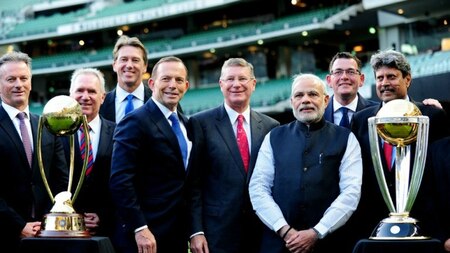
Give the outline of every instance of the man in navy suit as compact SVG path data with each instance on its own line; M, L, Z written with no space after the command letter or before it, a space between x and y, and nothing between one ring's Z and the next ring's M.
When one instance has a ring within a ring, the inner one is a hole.
M333 89L334 94L331 98L331 102L327 105L324 116L326 120L339 125L341 122L343 115L341 107L346 107L348 110L348 123L350 123L354 113L363 109L377 104L376 102L366 99L359 94L358 89L364 84L365 76L361 71L362 63L356 56L348 52L338 52L332 59L329 66L330 73L325 77L329 87ZM349 128L350 125L346 126Z
M431 105L426 105L422 103L413 101L407 92L411 84L411 68L404 55L393 50L381 51L373 55L370 62L374 71L376 83L376 92L381 101L378 106L371 107L356 113L353 118L352 126L352 130L355 134L361 146L364 171L361 198L358 208L351 219L355 225L354 229L360 238L365 238L369 237L372 231L380 221L388 216L389 211L382 197L375 174L371 156L368 128L368 118L375 116L384 104L395 99L404 99L414 102L418 107L423 115L428 116L430 120L429 127L429 143L430 143L449 135L448 122L445 112ZM383 164L386 181L392 197L395 198L395 170L389 170L386 162ZM418 198L412 209L412 213L417 212L417 215L411 214L415 218L421 218L420 190ZM385 161L383 152L381 151L382 160Z
M257 252L260 244L262 229L262 224L256 216L251 206L248 194L248 183L252 174L258 151L264 137L271 129L279 124L276 120L250 109L250 98L257 85L252 64L241 58L231 58L224 62L219 82L224 98L224 104L218 107L197 114L191 117L190 121L195 129L194 133L199 155L195 168L195 183L191 191L191 245L191 250L195 253L212 252L235 253L240 252L244 253ZM247 137L250 154L250 161L247 169L239 151L237 140L237 120L239 114L244 116L244 127Z
M51 208L50 197L45 187L40 173L36 154L37 146L37 132L39 116L29 113L29 96L31 89L31 58L26 54L19 52L13 52L3 55L0 59L0 94L1 98L0 115L0 159L1 163L0 192L0 245L11 252L18 252L20 239L26 237L34 237L40 229L41 219ZM62 142L44 128L42 135L42 149L44 170L51 189L54 194L66 190L68 177ZM23 121L18 118L18 114L24 114Z
M71 78L70 96L76 100L81 106L83 114L86 115L90 130L89 134L93 153L93 165L92 170L87 172L80 192L78 196L75 200L74 207L77 212L84 214L86 226L92 235L111 236L113 228L113 217L114 211L109 190L109 181L113 141L112 140L115 126L114 122L105 119L99 115L99 109L105 98L105 81L103 75L99 70L91 68L82 68L74 71ZM80 153L79 140L81 133L80 129L76 137L74 171L74 188L77 186L81 173L83 161ZM70 163L70 149L67 137L64 142L67 163Z
M136 37L129 37L123 34L117 41L113 50L113 56L114 60L112 66L117 75L117 84L116 88L109 92L107 94L104 102L100 109L100 114L106 119L117 123L124 117L128 100L127 96L132 95L131 101L134 109L135 109L143 105L151 96L151 91L148 86L143 84L142 77L147 70L148 60L148 54L147 50L140 40Z
M154 66L149 84L152 91L152 98L141 107L128 114L115 128L110 184L113 200L117 207L120 217L124 222L121 248L124 252L169 253L187 252L188 248L187 244L185 184L188 173L189 160L192 144L188 136L190 131L186 128L187 118L177 111L177 105L189 87L187 68L179 58L171 56L160 59Z

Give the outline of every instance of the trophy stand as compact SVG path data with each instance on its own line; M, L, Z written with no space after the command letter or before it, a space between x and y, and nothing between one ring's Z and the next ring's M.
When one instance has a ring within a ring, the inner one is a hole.
M68 96L56 96L49 101L44 107L43 114L40 118L38 126L37 155L40 172L45 186L51 200L54 205L48 214L44 215L40 230L36 236L38 237L87 238L91 236L86 229L83 215L75 212L73 204L82 186L88 162L88 156L86 155L84 160L79 182L78 183L73 198L71 193L74 168L74 149L75 143L74 139L77 131L82 124L85 133L89 132L86 116L82 114L81 107L76 100ZM42 137L43 125L53 134L57 136L69 136L70 150L69 180L67 190L59 193L54 198L46 177L42 157ZM85 134L85 139L86 146L85 151L87 155L90 140L89 134Z
M427 150L429 118L425 116L421 116L420 110L411 102L401 99L397 99L386 103L375 117L371 117L368 121L369 127L369 137L373 162L376 176L383 198L390 212L389 217L382 220L374 230L369 239L382 240L411 240L430 239L426 236L422 236L417 220L409 216L410 211L417 196L424 170ZM396 200L394 205L388 189L384 173L380 152L378 135L385 141L396 146L395 175L395 186ZM414 160L413 168L410 181L411 146L412 142L416 144L416 150Z

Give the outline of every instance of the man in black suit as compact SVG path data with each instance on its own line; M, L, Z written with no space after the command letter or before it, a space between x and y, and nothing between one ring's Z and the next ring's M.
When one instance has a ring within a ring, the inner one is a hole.
M348 128L354 113L363 109L377 104L376 102L366 99L359 94L358 90L364 84L365 76L361 71L362 63L356 56L348 52L338 52L331 60L329 67L330 74L325 77L329 87L333 89L334 94L331 98L330 103L326 106L324 117L327 120L338 125L343 125ZM343 110L347 110L347 121L343 120ZM348 109L341 108L343 107Z
M194 128L195 141L198 141L199 156L195 167L195 182L191 191L191 245L191 250L195 253L211 252L242 253L258 252L261 238L262 224L253 212L248 194L248 183L252 174L258 151L264 137L271 129L279 124L276 120L250 109L250 97L256 87L256 80L254 75L253 66L242 58L231 58L224 62L219 82L225 100L223 105L197 114L191 117L190 121ZM239 150L237 139L238 115L244 115L244 128L246 133L249 149L249 160L247 165Z
M148 60L148 51L139 39L135 37L129 37L123 34L117 41L113 50L113 56L114 60L112 66L117 75L117 86L111 91L107 93L105 100L100 109L100 114L106 119L118 123L125 115L127 110L128 96L130 96L133 110L143 105L151 96L151 91L148 86L143 84L142 77L147 70Z
M20 238L27 237L34 237L40 229L41 219L45 213L49 212L51 205L50 197L45 187L40 173L36 154L37 146L37 132L39 116L29 113L29 96L31 89L31 58L26 54L19 52L12 52L4 55L0 58L0 94L2 102L0 108L0 159L1 163L0 192L0 244L2 248L7 249L11 252L17 252L19 248ZM52 191L57 194L67 187L68 171L64 156L62 142L44 128L42 135L42 149L44 169Z
M90 130L90 137L92 149L93 164L91 169L87 171L81 190L75 202L74 207L76 211L84 214L86 226L92 235L108 236L112 236L113 224L113 217L114 211L110 195L109 186L109 181L113 141L112 140L115 126L114 122L105 119L99 115L99 109L105 98L105 81L103 75L99 70L91 68L84 68L75 70L71 77L70 96L76 100L81 106L83 114L86 115ZM81 173L83 161L80 152L80 144L81 129L76 136L75 147L74 178L74 188L77 186ZM68 138L64 138L64 145L67 163L70 163L70 148Z
M141 107L133 111L117 124L114 136L114 146L113 151L110 184L113 200L118 209L120 217L124 222L121 250L128 252L165 253L184 252L188 251L186 228L187 221L186 216L185 182L189 171L188 164L192 144L188 137L189 131L186 127L187 118L177 111L177 105L189 87L187 70L184 64L179 58L171 56L160 59L154 66L149 84L152 91L152 98Z
M367 238L375 227L382 219L387 217L389 212L385 203L382 198L376 178L372 162L368 129L368 118L376 115L383 105L383 104L395 99L403 99L411 101L417 105L423 115L428 116L430 120L429 127L429 144L449 134L448 124L445 112L441 109L418 102L414 102L408 95L407 91L411 84L411 68L405 56L398 52L391 50L385 50L373 55L370 62L374 71L376 83L376 92L381 101L378 106L371 107L356 113L353 118L352 125L352 129L361 145L364 171L361 198L358 208L352 218L356 227L354 231L358 231L359 238ZM393 198L395 199L395 170L389 170L388 165L384 162L383 166L386 177L387 184ZM412 217L421 219L420 199L419 196L412 210ZM384 151L381 150L382 160L385 161ZM414 212L418 213L416 216Z

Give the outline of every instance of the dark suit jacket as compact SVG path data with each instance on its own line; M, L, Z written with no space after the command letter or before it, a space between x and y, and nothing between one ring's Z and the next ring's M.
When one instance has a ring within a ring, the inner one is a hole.
M1 175L0 180L0 245L6 249L12 249L12 253L18 247L20 234L27 221L40 221L44 215L49 211L52 205L49 195L44 186L38 165L37 158L37 138L38 116L33 114L30 115L34 147L32 168L30 169L25 153L22 141L19 134L15 128L13 123L2 106L0 106L0 159L1 163L0 170ZM63 149L61 141L51 134L44 127L42 138L42 155L45 173L51 189L54 196L67 188L68 170L65 162ZM35 214L32 218L32 207L34 204Z
M129 240L123 244L129 243L135 248L134 230L146 224L155 236L159 253L183 252L187 251L185 182L187 175L183 162L182 156L176 136L173 132L169 123L151 98L147 103L127 115L116 127L112 160L110 187L114 203L116 204L120 215L124 222L124 238ZM187 127L187 118L179 114L180 119Z
M235 135L228 115L223 105L216 108L199 113L190 118L190 122L193 128L199 156L195 163L194 183L191 193L191 234L204 230L210 252L225 252L229 253L246 252L257 252L260 244L258 241L262 224L255 215L248 196L248 183L252 173L260 146L265 136L271 129L279 124L276 120L255 111L250 111L251 135L251 155L248 173L245 173L243 162L239 151Z
M99 114L103 116L106 119L111 121L116 122L116 112L115 105L116 93L116 89L114 89L109 92L106 95L104 102L100 108ZM148 86L144 84L144 103L148 101L152 94L152 92Z
M359 226L364 226L360 236L367 238L378 223L383 219L388 217L389 211L382 197L375 174L371 156L370 144L368 134L368 118L376 115L382 104L378 106L370 107L355 114L352 123L352 130L360 143L364 169L363 174L362 192L361 199L358 207L351 219L360 219L355 223ZM445 112L432 106L427 106L417 102L414 102L419 108L423 115L428 116L430 120L429 129L429 143L449 135L449 126ZM383 164L387 183L390 190L395 189L394 169L390 173L386 168L386 164ZM420 204L416 202L412 209L412 212L419 211ZM384 155L381 150L381 160L385 161ZM412 147L411 154L415 154ZM394 200L395 195L390 194ZM412 213L413 218L421 218L415 217Z
M111 159L113 147L113 135L115 127L115 123L101 117L101 124L99 144L92 171L90 175L85 178L80 192L74 203L75 211L79 213L90 212L98 213L100 220L100 225L96 235L101 236L110 236L113 228L113 220L114 210L109 189L109 181L111 165ZM80 153L78 137L75 132L74 163L73 188L72 193L74 193L80 178L83 161ZM70 164L70 150L69 137L65 137L63 141L67 164Z
M450 137L446 137L431 144L428 148L427 164L424 172L424 176L419 193L419 198L421 194L429 202L425 202L427 207L426 226L427 231L431 231L430 236L440 239L443 243L450 238L450 166Z
M358 93L358 101L357 105L356 112L360 111L366 108L371 106L378 105L378 103L374 101L370 100L368 100L363 97ZM333 97L335 96L332 96L329 103L325 110L324 115L325 120L330 121L328 122L334 123L334 118ZM338 124L340 123L335 123Z

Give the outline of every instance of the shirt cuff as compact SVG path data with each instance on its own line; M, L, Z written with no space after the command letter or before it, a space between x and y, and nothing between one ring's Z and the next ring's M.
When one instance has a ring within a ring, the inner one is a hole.
M143 225L145 226L142 226L134 230L134 233L136 233L145 229L149 227L147 225Z
M197 232L191 235L190 238L191 240L194 236L199 235L204 235L204 232L202 231L198 232Z

